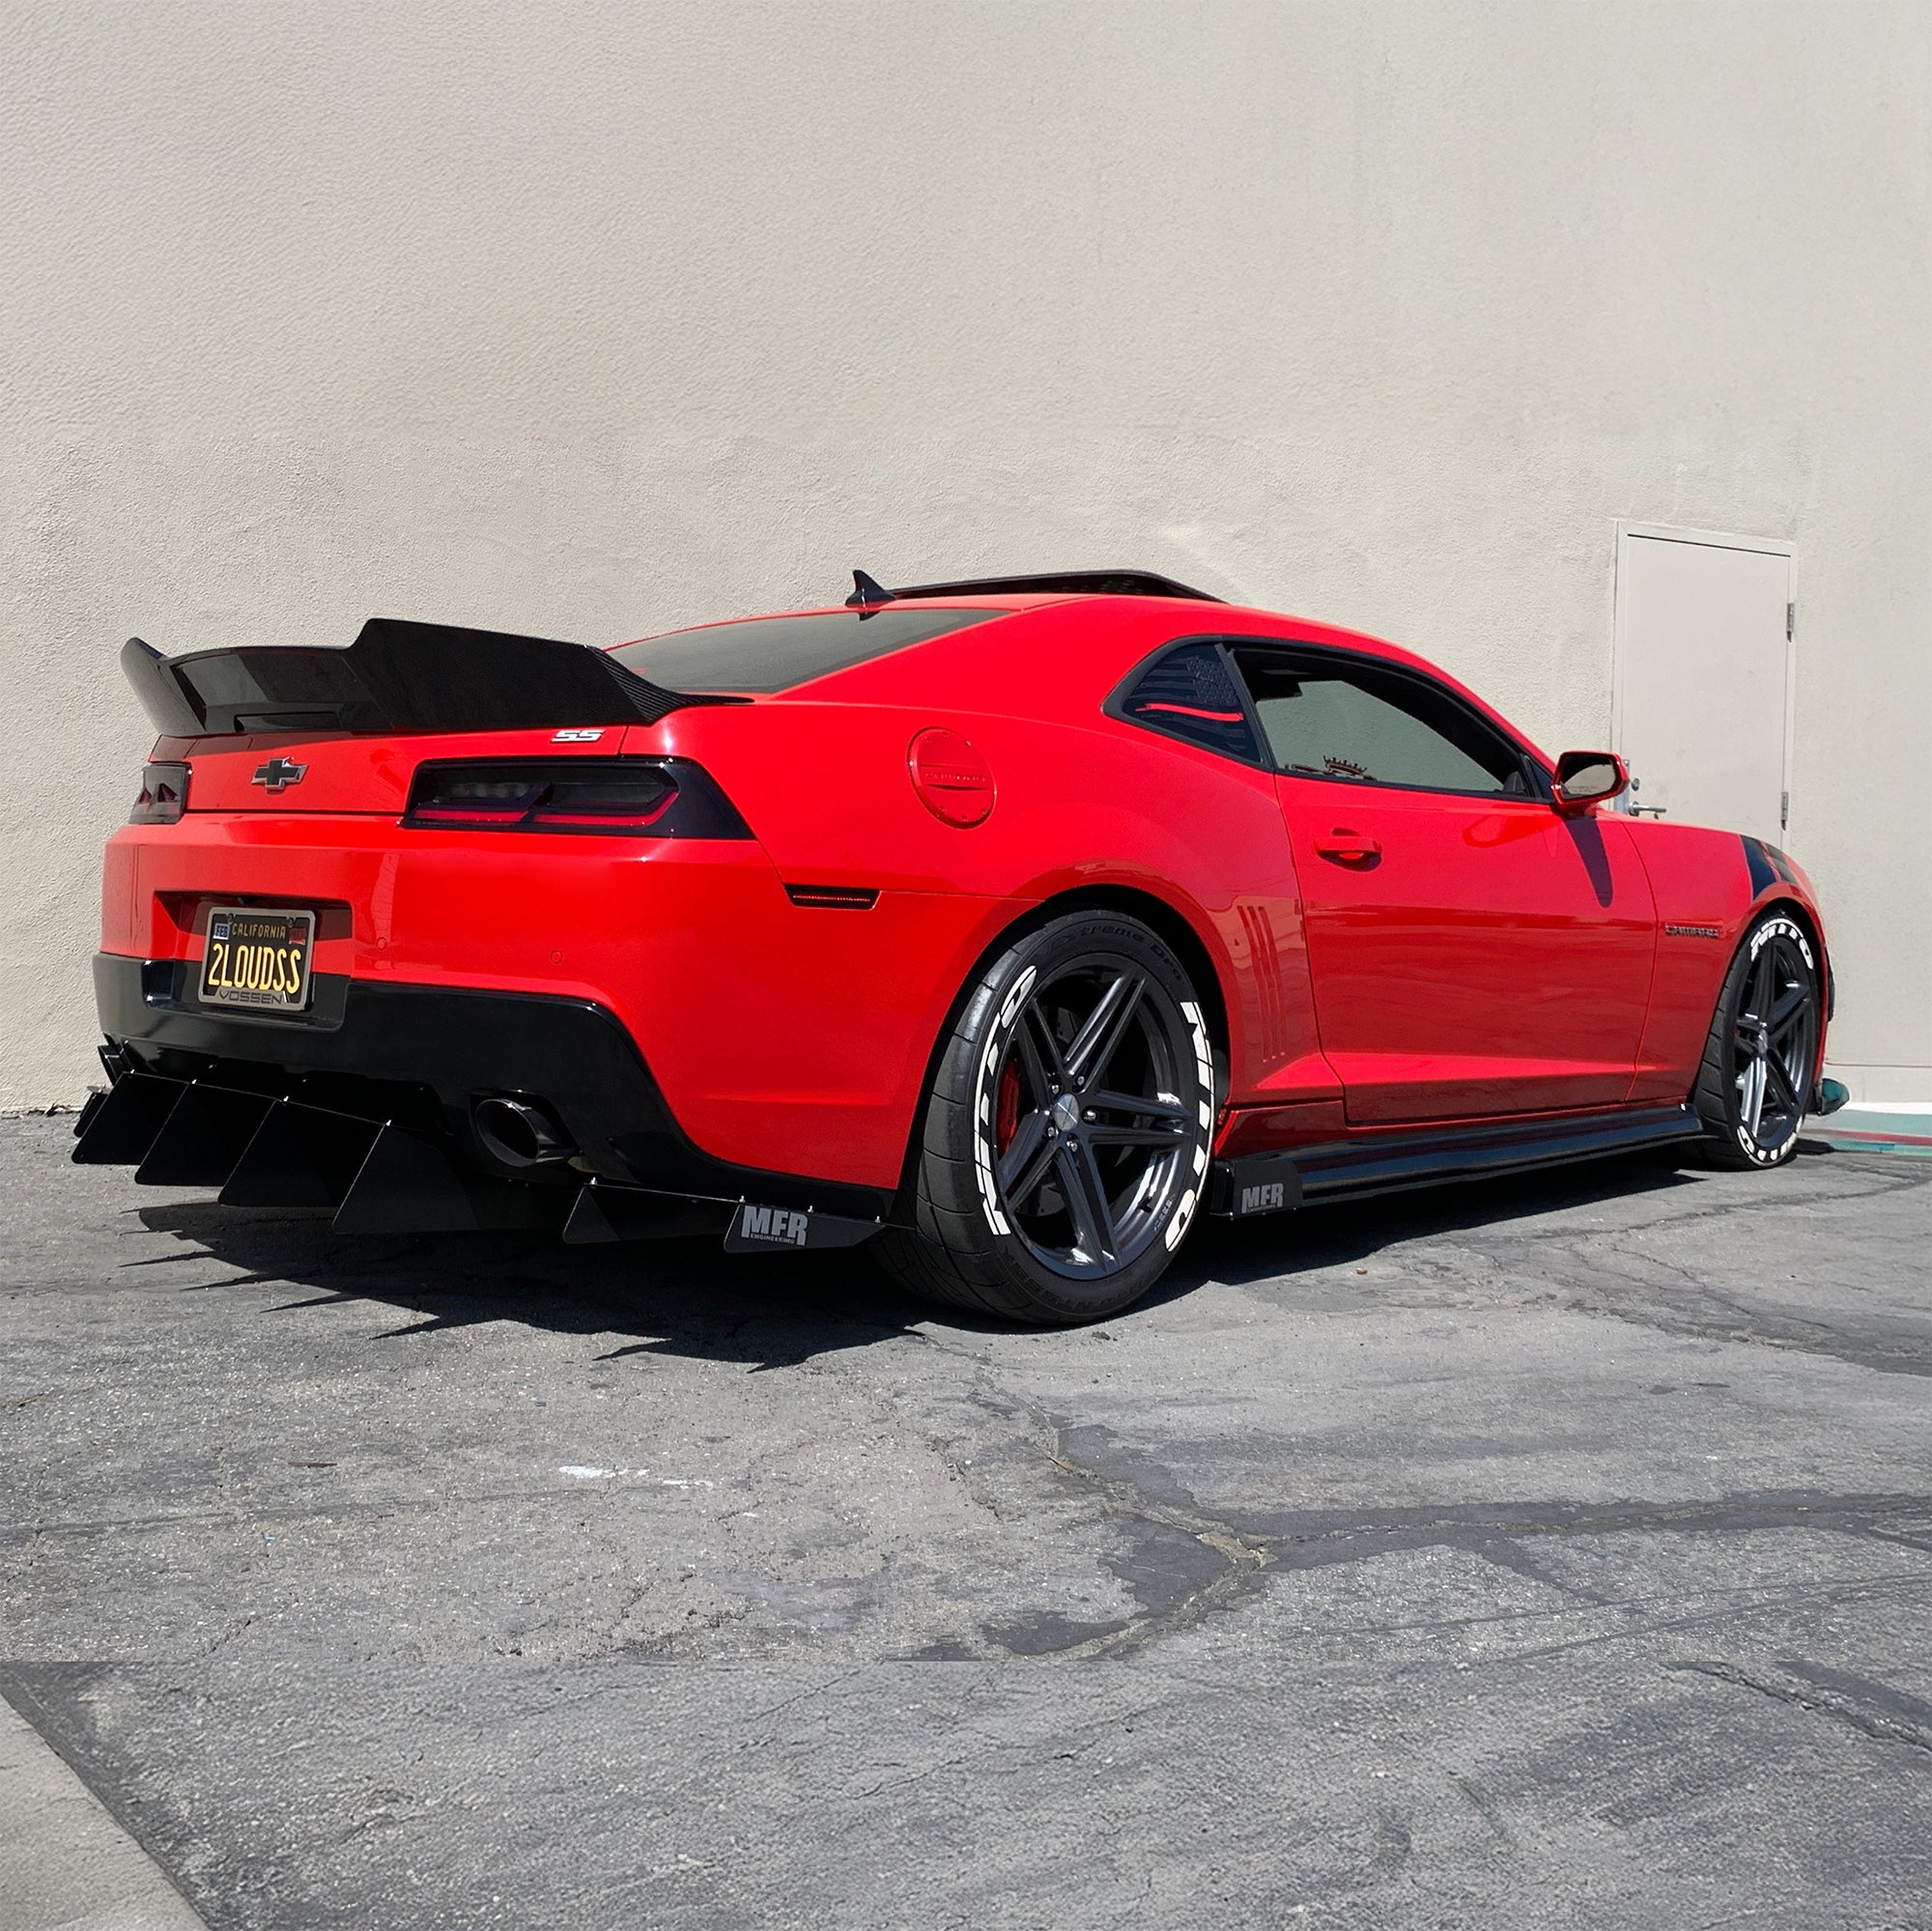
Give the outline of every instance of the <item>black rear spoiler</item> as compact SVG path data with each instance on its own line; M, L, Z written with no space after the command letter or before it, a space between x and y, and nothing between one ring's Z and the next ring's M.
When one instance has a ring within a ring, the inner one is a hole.
M136 637L120 653L124 669L156 728L165 736L185 737L255 731L316 730L376 735L653 724L682 706L745 700L673 693L653 684L593 647L557 640L393 619L371 618L349 647L241 646L168 658Z
M1224 600L1151 571L1129 569L1059 572L963 580L887 588L863 570L853 571L855 588L845 605L853 609L905 599L1010 594L1071 594L1085 596L1151 596L1220 604Z

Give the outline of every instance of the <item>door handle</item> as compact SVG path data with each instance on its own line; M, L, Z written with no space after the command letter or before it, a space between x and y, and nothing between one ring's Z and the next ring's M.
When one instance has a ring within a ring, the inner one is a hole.
M1346 864L1361 864L1379 858L1382 850L1378 840L1348 828L1336 828L1327 835L1316 835L1313 841L1315 850L1319 855Z

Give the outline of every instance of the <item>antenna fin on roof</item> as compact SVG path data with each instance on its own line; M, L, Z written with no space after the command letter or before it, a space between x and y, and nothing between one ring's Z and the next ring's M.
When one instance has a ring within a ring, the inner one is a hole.
M895 600L895 592L886 588L863 570L854 569L854 592L845 600L847 608L861 608L888 603Z

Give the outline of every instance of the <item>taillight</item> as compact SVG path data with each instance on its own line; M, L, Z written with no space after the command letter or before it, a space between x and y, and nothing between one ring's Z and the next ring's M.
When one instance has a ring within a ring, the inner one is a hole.
M413 828L667 838L749 838L752 832L708 774L689 758L611 759L582 757L559 760L488 760L426 763L416 770L403 823Z
M144 766L139 793L130 811L128 822L135 824L163 824L178 821L185 811L190 767L185 762L151 762Z

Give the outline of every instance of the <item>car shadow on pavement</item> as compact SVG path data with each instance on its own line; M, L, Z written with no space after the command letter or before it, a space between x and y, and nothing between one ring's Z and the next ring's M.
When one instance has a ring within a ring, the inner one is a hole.
M605 1247L564 1247L552 1233L379 1236L337 1235L325 1216L222 1207L210 1201L178 1200L136 1209L148 1231L174 1237L186 1252L148 1257L129 1265L167 1264L195 1251L240 1272L183 1292L259 1282L290 1285L302 1296L276 1302L268 1312L384 1302L408 1317L376 1338L390 1342L506 1320L565 1334L626 1337L597 1358L657 1353L779 1369L933 1324L959 1331L1000 1332L1000 1322L927 1305L894 1286L862 1250L772 1258L728 1257L708 1241L675 1240ZM1696 1183L1666 1157L1651 1154L1312 1208L1284 1218L1246 1223L1204 1222L1160 1286L1122 1320L1184 1297L1209 1280L1239 1284L1296 1276L1358 1262L1390 1245Z
M598 1247L565 1247L554 1232L366 1236L337 1235L325 1215L228 1208L190 1201L140 1207L139 1218L151 1232L167 1235L240 1273L185 1291L252 1282L288 1284L303 1295L274 1303L270 1314L339 1304L387 1303L407 1318L376 1338L393 1342L502 1320L590 1337L623 1337L597 1357L659 1353L779 1368L890 1337L926 1320L927 1310L850 1253L752 1259L724 1255L713 1242L680 1239Z
M1210 1278L1239 1285L1359 1263L1395 1244L1432 1237L1449 1237L1527 1218L1695 1187L1698 1172L1666 1152L1645 1151L1596 1161L1334 1202L1304 1209L1284 1219L1208 1222L1189 1246L1184 1264L1156 1290L1157 1298L1174 1287Z

